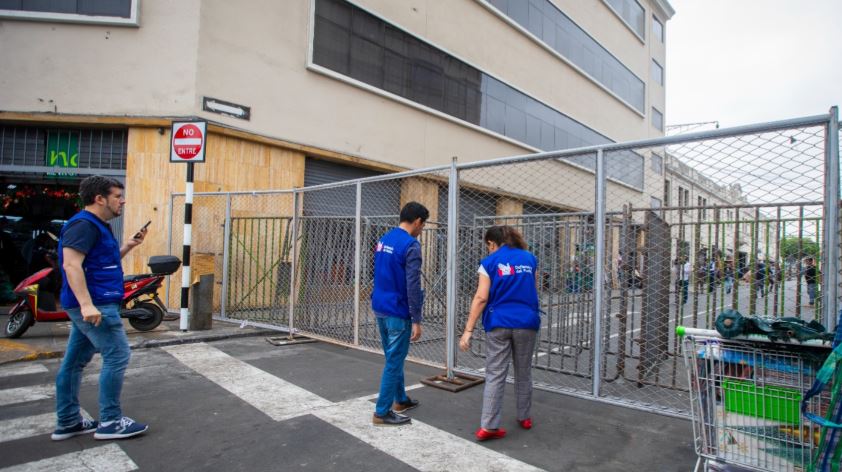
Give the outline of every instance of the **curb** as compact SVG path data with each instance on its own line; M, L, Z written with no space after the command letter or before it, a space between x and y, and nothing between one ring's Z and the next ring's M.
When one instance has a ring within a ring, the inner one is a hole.
M130 350L153 348L184 344L189 344L203 342L210 342L230 339L261 336L277 332L276 331L265 329L259 330L240 333L219 334L187 338L179 339L155 340L145 340L135 344L130 344ZM59 351L42 351L26 355L16 359L0 361L0 366L23 362L59 358L63 357L65 350Z
M276 331L264 329L240 333L220 334L189 338L161 340L146 340L130 346L132 350L139 349L162 347L175 345L196 343L248 337L261 336L276 332Z

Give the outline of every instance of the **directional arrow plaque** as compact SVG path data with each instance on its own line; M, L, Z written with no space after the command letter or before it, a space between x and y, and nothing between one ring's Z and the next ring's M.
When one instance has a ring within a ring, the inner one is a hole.
M203 99L203 110L223 115L245 120L250 120L250 107L205 96Z

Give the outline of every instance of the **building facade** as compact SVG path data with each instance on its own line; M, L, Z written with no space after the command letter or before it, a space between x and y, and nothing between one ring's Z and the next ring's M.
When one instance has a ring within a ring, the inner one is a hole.
M24 2L4 2L0 14L0 129L0 171L7 196L19 202L5 213L29 215L34 230L62 222L75 210L73 188L85 174L110 174L125 181L128 200L123 221L115 230L131 232L148 220L154 221L148 243L126 262L126 271L142 271L146 256L169 252L165 232L171 192L184 191L185 167L169 163L171 120L199 118L208 121L207 162L196 166L195 191L282 189L448 163L453 155L465 161L663 136L665 101L665 24L675 12L666 0L367 0L203 1L121 0L88 2L72 7L57 2L36 11ZM628 153L609 183L612 193L643 207L663 194L664 174L653 171L652 155ZM440 203L439 188L419 183L390 197L399 202L409 195L436 209ZM484 216L515 213L524 207L503 199L479 212ZM584 162L557 163L570 169L571 180L592 178L592 164ZM593 200L570 198L557 208L587 209ZM61 195L64 207L34 203L46 195ZM523 200L540 200L540 195L524 195Z

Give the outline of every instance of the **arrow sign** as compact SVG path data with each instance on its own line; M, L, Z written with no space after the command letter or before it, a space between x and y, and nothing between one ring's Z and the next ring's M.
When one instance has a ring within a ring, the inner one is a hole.
M223 115L246 120L250 120L250 107L209 97L203 97L203 110Z

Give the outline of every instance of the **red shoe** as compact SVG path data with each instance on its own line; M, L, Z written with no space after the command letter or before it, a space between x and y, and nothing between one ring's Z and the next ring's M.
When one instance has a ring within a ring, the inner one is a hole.
M520 420L519 422L520 426L524 429L531 429L533 425L531 418L526 418L528 419Z
M503 438L506 434L505 429L501 428L491 431L483 428L479 428L475 433L477 440L482 441Z

